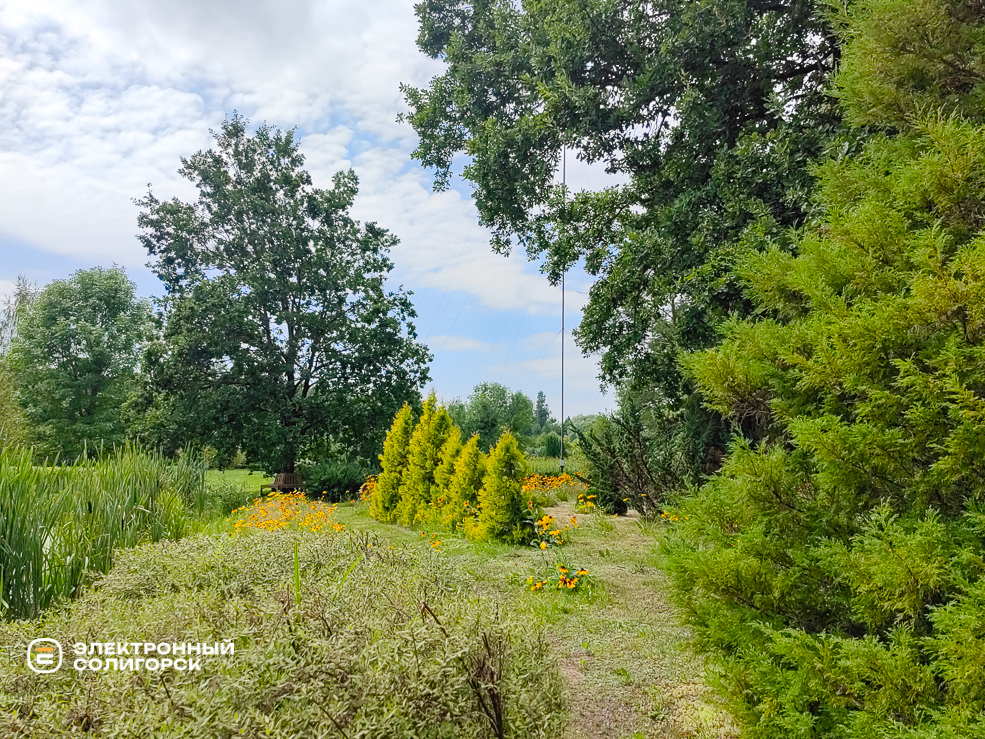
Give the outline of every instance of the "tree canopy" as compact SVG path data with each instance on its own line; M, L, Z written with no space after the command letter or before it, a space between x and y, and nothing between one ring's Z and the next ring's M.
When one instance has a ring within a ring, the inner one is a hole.
M657 3L617 0L511 1L424 0L415 7L420 23L419 48L448 66L426 88L402 87L412 110L407 117L421 138L414 157L436 170L435 188L448 187L458 155L468 155L461 175L472 184L482 223L492 229L494 248L507 253L515 244L546 260L544 269L553 280L579 259L596 279L576 337L583 350L601 353L602 377L610 382L641 376L673 398L681 391L676 354L715 343L717 323L731 312L745 313L750 307L730 271L749 233L781 239L785 228L802 224L812 210L809 162L820 155L838 125L839 115L825 88L838 58L838 42L825 17L826 4L812 0L661 0ZM629 180L598 192L567 193L555 180L563 149Z
M500 383L486 382L475 386L466 401L456 400L449 403L447 410L456 424L461 428L464 437L468 438L474 434L480 434L479 446L484 451L488 451L497 441L504 432L509 432L516 437L530 434L535 424L534 406L529 397L519 391L513 391Z
M342 446L369 459L378 454L388 422L405 402L416 398L427 377L428 350L417 342L409 293L387 287L386 280L393 266L388 255L398 239L375 223L361 224L348 215L359 186L353 171L337 173L329 190L314 187L292 131L283 132L263 124L251 136L246 119L234 115L215 134L215 147L182 160L180 174L196 186L199 196L194 202L160 201L151 191L140 202L141 239L167 292L160 306L167 322L163 340L149 354L155 396L148 415L168 435L200 440L229 455L239 448L269 471L293 471L302 454L317 457L321 448Z
M54 281L30 299L21 294L22 306L15 307L16 327L7 361L17 400L24 412L31 438L43 454L72 461L87 450L92 455L102 446L120 445L127 436L121 410L135 387L141 348L149 337L150 305L135 296L135 287L121 268L95 268L76 272L68 279Z

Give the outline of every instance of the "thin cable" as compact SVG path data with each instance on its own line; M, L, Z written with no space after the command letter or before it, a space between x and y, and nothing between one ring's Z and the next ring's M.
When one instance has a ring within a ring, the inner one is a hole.
M561 395L560 412L561 417L560 470L561 474L564 474L564 450L565 428L564 403L564 355L565 333L565 276L566 270L562 271L561 290L561 373L560 391ZM566 150L562 145L562 194L564 198L564 203L566 206Z
M503 364L504 366L508 366L508 363L511 356L524 322L525 318L529 311L529 307L532 301L535 291L529 290L528 299L520 319L517 330L515 334Z
M521 296L519 293L515 299L514 303L506 317L501 324L496 336L496 337L491 345L486 357L482 364L479 368L473 380L472 386L475 387L477 381L483 370L487 365L490 357L502 332L518 303Z
M525 380L531 371L538 372L549 352L560 335L560 332L556 332L549 343L545 345L545 347L539 358L535 360L522 369L516 379L510 386L522 390L526 389Z

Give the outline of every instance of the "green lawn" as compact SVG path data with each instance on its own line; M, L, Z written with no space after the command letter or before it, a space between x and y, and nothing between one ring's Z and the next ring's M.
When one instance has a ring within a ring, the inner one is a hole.
M245 469L237 469L233 470L208 470L206 473L206 483L216 483L233 484L238 485L244 489L259 493L260 486L272 482L273 478L265 475L260 472L255 472Z

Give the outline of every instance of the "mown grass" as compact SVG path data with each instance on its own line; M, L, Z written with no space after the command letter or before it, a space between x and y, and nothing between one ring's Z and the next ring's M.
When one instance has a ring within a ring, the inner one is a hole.
M580 526L559 554L569 566L588 568L593 584L591 593L570 593L551 588L532 593L525 584L527 577L555 577L556 552L496 543L473 543L443 532L421 532L373 521L363 505L342 503L336 510L337 520L358 531L372 531L390 541L425 546L438 539L442 555L472 583L472 590L491 606L504 603L517 610L529 624L544 630L551 647L551 659L561 669L571 716L564 735L567 739L719 739L736 736L736 729L706 682L703 663L688 646L689 637L665 595L670 583L660 567L659 542L667 523L645 522L634 516L613 518L602 514L576 515L573 503L562 503L547 511L563 524L575 516Z
M0 642L7 647L0 660L0 735L7 737L52 736L287 737L560 737L566 716L562 681L542 630L521 622L518 612L504 603L490 604L476 592L467 573L433 547L401 547L374 536L355 534L256 531L198 537L143 546L121 553L116 567L78 600L45 619L0 626ZM201 672L79 672L70 668L42 677L29 672L23 657L29 641L42 635L63 642L235 642L235 655L205 657ZM294 566L294 543L298 544L298 570Z

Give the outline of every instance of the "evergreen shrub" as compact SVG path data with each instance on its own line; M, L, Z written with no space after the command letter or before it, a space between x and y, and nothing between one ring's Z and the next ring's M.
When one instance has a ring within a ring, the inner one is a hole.
M400 488L407 461L408 448L414 425L413 409L406 402L396 415L384 442L383 452L379 457L382 469L372 493L370 501L370 512L373 517L382 522L391 522L394 518L394 512L400 500Z
M833 158L819 169L822 220L799 235L797 256L776 247L745 258L739 271L761 316L728 324L721 346L695 355L688 368L712 408L728 417L741 437L732 447L721 472L674 512L667 561L697 645L715 658L724 691L747 736L762 739L878 738L932 739L983 736L985 645L985 124L985 18L976 4L938 0L862 0L849 6L840 94L851 119L886 132L872 137L858 155Z

